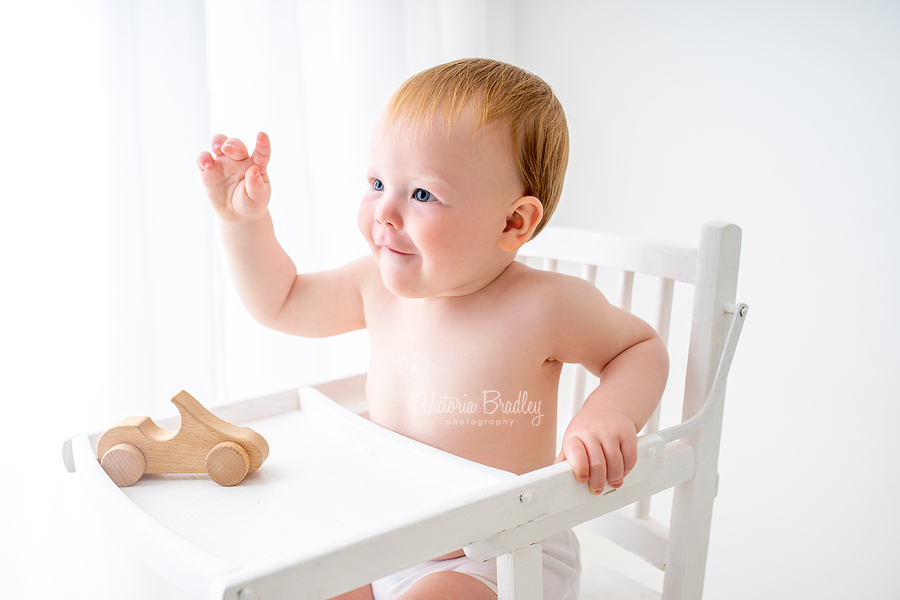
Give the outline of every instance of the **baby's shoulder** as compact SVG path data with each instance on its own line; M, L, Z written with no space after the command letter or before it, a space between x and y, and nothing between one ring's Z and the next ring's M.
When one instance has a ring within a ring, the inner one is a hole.
M533 268L521 263L515 262L507 286L502 295L514 304L524 314L531 315L535 322L553 322L563 319L577 318L604 309L608 304L605 297L595 285L576 276Z
M603 294L591 283L578 277L562 273L529 267L523 263L517 261L512 264L511 282L514 289L520 293L548 301L558 300L564 302L583 296L590 297Z

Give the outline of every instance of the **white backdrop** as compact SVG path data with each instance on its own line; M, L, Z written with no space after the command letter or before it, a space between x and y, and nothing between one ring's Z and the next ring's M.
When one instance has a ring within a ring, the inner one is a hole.
M329 268L366 251L353 220L362 189L368 130L383 101L405 77L427 66L462 56L484 55L513 62L546 78L563 100L570 121L572 152L564 196L553 222L692 243L703 221L722 218L742 225L744 244L738 298L752 306L731 379L706 587L708 598L892 598L890 538L900 532L890 437L900 411L890 372L900 361L898 321L891 310L900 303L900 246L894 233L900 197L900 9L897 4L845 0L736 3L351 1L333 2L33 2L5 10L0 32L4 92L0 152L5 198L0 227L0 379L10 460L0 505L0 563L13 591L32 597L176 598L180 594L128 556L85 504L58 457L62 438L80 431L101 429L125 415L167 412L167 398L183 387L215 404L362 370L367 363L364 332L332 340L298 340L263 330L243 314L221 269L213 222L192 161L213 130L250 139L261 128L272 136L276 231L301 269Z

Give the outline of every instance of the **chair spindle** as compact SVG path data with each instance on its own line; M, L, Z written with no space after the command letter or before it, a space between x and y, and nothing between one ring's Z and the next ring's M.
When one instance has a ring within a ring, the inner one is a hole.
M631 310L634 280L634 272L630 271L621 271L619 279L619 283L617 295L617 306L622 309L630 312Z
M553 272L557 272L557 259L545 258L543 260L543 270Z

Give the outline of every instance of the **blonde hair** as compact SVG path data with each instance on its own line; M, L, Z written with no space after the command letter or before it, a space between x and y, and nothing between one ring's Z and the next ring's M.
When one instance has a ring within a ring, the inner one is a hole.
M536 236L550 219L560 199L568 157L568 130L563 108L550 87L539 77L512 65L488 59L464 59L433 67L411 77L396 90L389 101L386 126L394 125L399 121L414 134L441 112L445 130L449 132L462 110L471 102L475 115L477 129L495 122L507 126L511 134L524 195L537 197L543 207L543 217L531 237Z

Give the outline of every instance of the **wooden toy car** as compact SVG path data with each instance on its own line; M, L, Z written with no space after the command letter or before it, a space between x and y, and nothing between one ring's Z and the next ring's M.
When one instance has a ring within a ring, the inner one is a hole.
M181 413L181 427L177 432L160 428L148 417L132 417L121 420L100 437L97 449L97 457L103 468L114 482L121 487L133 485L145 473L208 473L212 480L225 487L239 484L247 474L258 469L269 454L268 444L262 436L250 429L228 423L212 414L186 391L181 391L171 399Z

